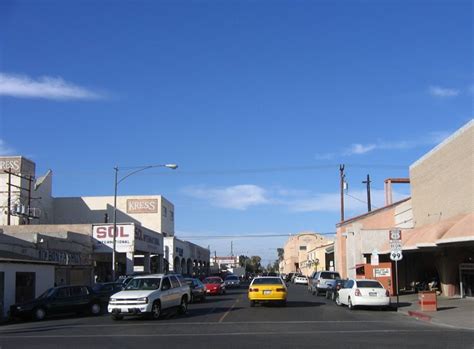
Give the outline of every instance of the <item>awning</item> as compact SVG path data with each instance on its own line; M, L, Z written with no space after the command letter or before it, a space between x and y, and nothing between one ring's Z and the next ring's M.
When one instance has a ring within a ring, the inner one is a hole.
M459 242L474 241L474 212L469 214L463 218L454 225L439 239L435 242L438 244L454 243Z
M402 230L402 250L405 251L416 250L424 248L435 248L440 244L471 241L474 241L474 212L466 215L460 215L446 219L436 223L412 229L406 229ZM381 249L382 250L381 254L385 254L390 253L390 245L388 240Z

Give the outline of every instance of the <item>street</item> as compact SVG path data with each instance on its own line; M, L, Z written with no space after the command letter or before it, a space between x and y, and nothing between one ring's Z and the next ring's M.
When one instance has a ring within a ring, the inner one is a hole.
M63 348L69 346L73 348L128 348L151 347L182 348L186 347L201 348L218 347L233 348L246 348L252 346L259 348L345 347L349 348L388 347L472 348L474 344L474 332L442 327L412 319L392 311L369 310L359 309L351 311L345 307L339 307L323 297L313 296L307 292L306 286L290 285L287 307L261 305L251 308L247 299L246 288L228 290L226 295L210 297L204 303L190 304L187 315L181 316L173 312L164 315L161 320L153 321L136 318L128 318L118 322L112 321L107 314L97 317L65 317L50 319L40 322L17 322L0 327L0 349L19 348Z

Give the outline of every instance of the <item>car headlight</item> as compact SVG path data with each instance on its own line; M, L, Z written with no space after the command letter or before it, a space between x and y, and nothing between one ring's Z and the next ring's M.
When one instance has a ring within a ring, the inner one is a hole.
M148 302L148 297L141 297L143 298L138 298L137 301L138 303L142 303L147 304Z
M18 310L22 310L22 307L21 306L17 306L16 309Z

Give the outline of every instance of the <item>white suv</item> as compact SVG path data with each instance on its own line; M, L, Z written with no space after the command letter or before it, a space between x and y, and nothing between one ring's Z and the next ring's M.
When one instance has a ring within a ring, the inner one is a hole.
M166 275L162 274L153 274L149 275L139 276L132 279L123 290L111 296L108 305L108 311L114 320L120 320L127 315L146 315L152 319L158 319L163 310L170 308L177 307L180 313L186 313L188 303L191 298L191 291L189 286L184 280L181 275L171 274Z
M308 284L308 288L310 292L314 295L319 295L319 293L325 294L327 290L335 286L336 279L340 279L340 275L338 272L330 271L319 271L313 273L309 280Z

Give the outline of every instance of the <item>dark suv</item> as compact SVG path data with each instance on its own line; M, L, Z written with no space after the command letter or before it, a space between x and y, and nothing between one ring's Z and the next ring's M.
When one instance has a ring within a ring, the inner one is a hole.
M94 315L100 314L103 306L99 296L88 286L76 285L74 286L63 286L50 288L37 298L26 302L12 305L10 309L10 316L13 318L32 318L36 320L42 320L49 315L64 313L81 313L88 312Z

